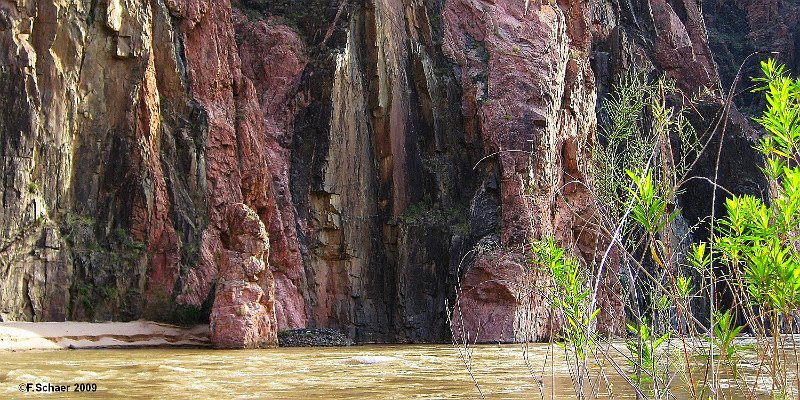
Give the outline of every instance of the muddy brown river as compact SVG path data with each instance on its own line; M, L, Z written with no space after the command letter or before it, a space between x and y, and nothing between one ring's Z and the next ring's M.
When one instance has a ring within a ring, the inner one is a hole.
M448 345L383 345L337 348L285 348L254 350L170 349L79 350L0 352L0 399L59 398L80 399L91 398L114 399L217 399L480 399L480 394L454 348ZM556 363L544 363L553 348L557 353L561 348L532 344L528 353L530 363L526 364L521 345L483 345L474 348L472 372L486 399L564 399L575 398L566 364L558 357ZM630 387L616 372L608 372L615 399L636 398ZM688 394L678 390L675 398L689 398ZM600 388L600 398L608 398L606 388Z

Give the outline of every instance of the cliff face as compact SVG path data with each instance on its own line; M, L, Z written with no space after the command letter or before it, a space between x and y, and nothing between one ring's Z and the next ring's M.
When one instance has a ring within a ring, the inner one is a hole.
M127 0L69 1L0 0L0 135L3 209L0 213L0 320L129 320L142 317L186 323L209 318L219 345L256 346L274 343L276 329L312 326L337 327L359 341L431 341L448 340L447 305L453 306L459 284L460 331L480 332L482 341L547 337L556 326L542 297L525 289L539 277L527 270L521 250L528 238L553 235L588 263L606 245L591 227L595 211L586 185L592 185L588 154L595 140L597 102L620 76L635 67L668 74L687 92L720 87L698 2L688 0L582 1L375 0L363 2L312 0L297 1ZM601 322L608 331L619 329L623 311L615 297L616 269L604 270Z
M260 256L265 249L242 250L232 243L236 227L226 222L226 209L239 203L265 221L282 220L274 194L268 157L270 120L263 118L254 85L242 75L229 5L196 1L174 2L112 2L2 2L3 81L3 177L3 271L1 303L3 320L124 319L147 318L184 319L210 308L212 288L229 251ZM258 286L271 305L275 288L270 270L259 272ZM258 341L275 342L274 322L267 337Z
M793 0L703 0L703 6L709 33L709 43L719 67L722 83L728 88L731 84L742 66L740 89L749 86L748 78L760 74L757 61L769 56L774 57L786 65L788 69L796 74L800 68L800 2ZM737 104L747 111L757 112L763 108L762 96L745 92L736 98ZM742 64L746 57L757 51L763 52L746 63Z

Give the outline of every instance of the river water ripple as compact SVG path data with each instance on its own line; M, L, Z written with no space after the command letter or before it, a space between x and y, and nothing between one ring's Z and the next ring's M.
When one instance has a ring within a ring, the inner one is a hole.
M37 398L80 399L92 398L113 399L187 399L191 398L254 399L471 399L481 398L457 351L450 345L378 345L335 348L284 348L253 350L167 349L83 350L0 352L0 398L23 399ZM530 345L528 354L529 366L525 361L521 345L485 345L474 347L472 371L487 399L567 399L575 397L565 362L544 363L561 348L544 345ZM50 396L20 391L28 384L71 385L68 393L54 393ZM636 398L627 383L615 373L608 371L616 399ZM75 384L96 384L97 392L75 393ZM561 352L556 360L564 359Z

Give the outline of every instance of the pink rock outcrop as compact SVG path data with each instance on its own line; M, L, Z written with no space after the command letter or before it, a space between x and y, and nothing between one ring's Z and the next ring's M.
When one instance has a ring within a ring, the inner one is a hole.
M225 227L221 239L223 248L219 250L218 261L219 270L213 306L210 318L211 339L217 347L250 348L274 345L277 339L277 325L274 308L275 302L275 292L273 274L266 265L269 249L268 235L259 215L242 203L228 205L226 212Z
M488 250L480 254L460 284L459 291L454 307L451 326L454 339L459 342L500 342L505 343L541 340L546 335L550 335L556 332L560 322L553 320L550 304L543 291L543 285L547 280L543 273L531 269L521 253L498 250Z

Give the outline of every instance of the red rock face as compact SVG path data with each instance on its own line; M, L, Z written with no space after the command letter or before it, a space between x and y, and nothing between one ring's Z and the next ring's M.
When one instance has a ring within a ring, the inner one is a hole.
M247 104L238 105L234 96L234 87L237 78L241 80L230 18L230 6L210 7L208 2L187 0L171 3L171 12L181 18L181 30L183 35L188 77L191 83L191 95L208 111L208 140L206 144L207 160L206 172L207 178L207 194L209 205L209 226L203 233L200 263L189 275L187 285L194 289L189 293L185 293L177 300L199 305L205 299L218 275L218 266L214 256L221 247L219 237L227 204L242 202L244 198L242 187L243 182L237 149L239 142L237 132L237 108L244 108ZM252 132L242 132L245 145L253 145Z
M297 244L295 214L289 186L289 149L292 143L293 115L302 102L296 95L299 79L305 66L302 41L288 28L265 21L251 22L238 12L231 15L231 7L221 4L207 8L191 3L175 6L185 17L182 26L186 31L186 56L194 97L209 110L208 186L211 225L204 235L201 264L190 276L179 301L199 305L207 295L219 269L216 262L209 257L219 245L219 207L240 199L257 213L268 229L272 251L269 256L270 273L261 282L264 293L271 293L274 279L276 292L281 301L273 304L274 297L268 295L269 311L275 313L277 324L266 324L258 334L263 335L267 343L274 343L275 328L293 328L306 326L305 301L298 288L305 285L305 273ZM224 312L212 312L212 324ZM247 343L260 343L264 341L250 338ZM237 44L234 40L234 31L238 32Z
M705 88L712 90L720 90L719 79L711 52L706 41L707 34L704 19L696 1L690 0L682 0L678 3L685 14L684 19L680 18L673 7L665 0L650 0L655 25L656 39L654 50L654 54L659 66L670 78L675 79L681 89L690 94L694 94Z
M274 304L274 279L271 273L262 274L258 280L242 281L230 268L249 268L255 271L264 269L265 249L232 247L229 251L223 236L235 243L241 211L230 211L226 228L225 213L232 204L243 203L274 230L278 238L285 237L280 224L282 220L275 197L269 154L276 149L274 121L267 120L262 112L254 85L241 71L241 64L235 40L231 9L228 3L186 2L175 3L171 9L181 16L188 76L191 82L192 96L208 111L208 130L206 175L209 206L209 226L203 234L199 265L189 273L186 284L177 301L199 306L207 296L213 283L218 282L211 317L212 335L220 345L228 347L274 345L277 339ZM227 252L223 257L217 256L221 250ZM255 234L251 228L245 235ZM279 250L287 248L279 242Z
M475 114L488 153L498 152L496 164L500 170L501 246L518 251L517 256L493 262L481 255L464 278L459 301L470 306L462 307L463 330L482 341L506 341L524 338L539 340L550 336L557 326L553 321L548 303L541 292L528 291L525 285L533 282L524 255L524 247L531 238L555 236L562 245L575 249L587 265L598 252L596 233L584 226L594 215L593 201L586 191L584 172L596 124L594 116L595 97L593 75L588 62L588 49L591 38L588 29L588 8L579 2L566 2L557 6L533 4L526 10L523 2L499 1L487 7L484 3L465 0L448 2L444 14L446 27L444 44L447 54L462 65L465 112ZM606 301L602 329L616 333L621 325L619 301ZM611 285L615 279L616 267L604 271ZM476 42L485 47L485 56L473 50ZM487 69L489 78L482 82L475 78ZM486 18L477 18L480 9Z
M305 273L297 241L295 212L289 184L289 165L292 140L294 115L299 107L304 105L303 99L297 93L299 82L306 64L303 54L304 42L286 26L272 24L267 21L251 22L240 13L234 13L235 27L237 33L238 51L242 61L242 73L253 83L264 120L266 152L263 156L268 162L271 184L267 201L268 207L264 209L262 219L267 222L271 249L269 263L275 277L277 294L280 301L275 304L279 329L306 327L305 301L298 288L306 286Z

